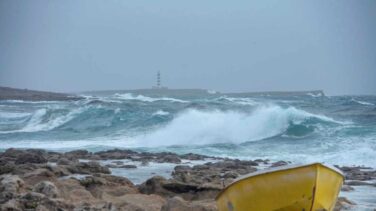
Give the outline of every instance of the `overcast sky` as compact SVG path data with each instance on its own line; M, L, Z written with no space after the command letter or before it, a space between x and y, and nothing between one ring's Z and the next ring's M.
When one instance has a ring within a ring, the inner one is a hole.
M222 91L251 91L323 89L327 94L376 94L376 0L368 0L330 1L326 0L310 1L245 1L191 0L187 1L171 0L128 1L120 0L35 0L31 1L15 0L0 0L0 86L7 86L32 89L69 92L88 90L148 88L155 84L156 73L159 69L162 74L162 84L171 88L204 88Z

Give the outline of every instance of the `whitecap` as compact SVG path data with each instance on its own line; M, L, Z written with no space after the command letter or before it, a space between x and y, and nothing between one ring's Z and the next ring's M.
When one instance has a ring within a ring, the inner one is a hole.
M146 96L140 95L134 95L130 93L126 93L122 94L117 93L113 96L119 99L126 100L135 100L147 102L164 101L169 101L183 103L187 103L188 101L172 98L166 97L158 98L154 98Z

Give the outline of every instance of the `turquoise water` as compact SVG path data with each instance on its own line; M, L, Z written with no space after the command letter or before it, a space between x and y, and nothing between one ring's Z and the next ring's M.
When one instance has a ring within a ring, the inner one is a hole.
M115 148L130 148L142 151L170 151L180 153L192 152L209 155L234 157L242 159L256 159L287 160L299 163L318 161L331 164L376 166L374 159L376 155L376 96L340 96L330 97L311 95L283 97L261 96L257 97L243 96L219 96L208 93L207 96L189 97L170 96L160 97L122 93L112 93L99 96L85 96L83 100L72 102L44 102L0 101L0 151L10 147L25 148L41 148L59 151L64 151L83 148L93 151Z

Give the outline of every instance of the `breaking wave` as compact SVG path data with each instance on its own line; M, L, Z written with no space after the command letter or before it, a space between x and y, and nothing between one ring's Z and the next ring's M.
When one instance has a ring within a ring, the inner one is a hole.
M374 104L372 103L367 102L353 99L350 100L358 104L368 106L374 106Z
M166 146L173 145L187 145L194 144L203 145L221 143L232 143L237 144L245 142L261 140L286 133L287 135L298 136L315 131L311 128L322 128L322 125L339 124L347 124L325 116L313 114L293 107L283 108L279 106L261 106L252 111L247 113L234 111L221 111L217 110L211 111L206 111L191 109L181 113L166 125L148 134L136 137L136 142L141 146L145 146L149 147L162 145Z
M146 96L140 95L134 95L130 93L126 93L122 94L117 93L113 95L115 96L114 97L119 99L126 100L135 100L147 102L163 101L167 101L183 103L187 103L189 101L186 101L178 99L166 97L158 98L154 98Z
M84 108L82 108L76 109L71 111L66 114L59 113L43 108L35 111L30 117L27 121L27 124L22 128L18 130L6 131L1 131L1 133L6 133L27 132L31 132L46 131L51 130L60 126L66 123L71 120L77 115L82 112Z

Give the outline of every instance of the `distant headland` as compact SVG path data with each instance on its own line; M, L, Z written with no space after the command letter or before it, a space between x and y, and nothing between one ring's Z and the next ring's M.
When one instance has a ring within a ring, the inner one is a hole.
M278 97L301 96L308 96L321 97L326 96L322 90L300 91L277 91L255 92L222 93L217 91L204 89L178 89L158 88L144 89L122 90L105 90L91 91L76 93L60 93L44 91L38 91L26 89L21 89L6 87L0 87L0 100L13 100L36 101L61 101L78 100L82 99L81 94L88 95L109 95L117 93L129 93L137 95L145 95L155 97L165 96L174 97L192 97L209 96L207 95L216 96L222 96L224 95L234 97Z

